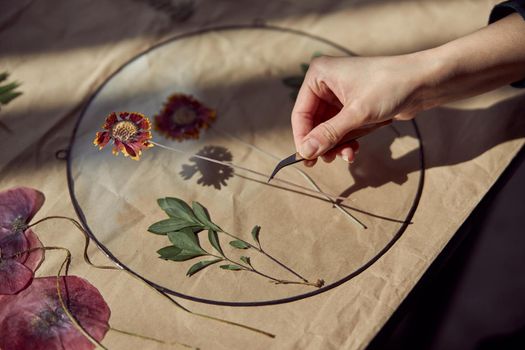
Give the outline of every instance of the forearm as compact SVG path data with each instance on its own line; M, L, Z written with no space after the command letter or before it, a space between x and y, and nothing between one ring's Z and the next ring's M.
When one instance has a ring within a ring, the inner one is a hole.
M422 110L449 102L483 93L493 89L525 78L525 22L519 14L513 14L476 32L448 43L439 47L415 54L428 65L427 74L422 81L417 98Z

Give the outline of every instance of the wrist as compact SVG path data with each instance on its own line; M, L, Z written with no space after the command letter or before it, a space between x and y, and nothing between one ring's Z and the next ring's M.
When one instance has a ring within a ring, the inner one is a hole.
M454 53L449 46L444 45L438 47L410 54L413 67L421 67L416 70L415 84L416 88L414 101L415 100L419 110L425 110L433 108L443 104L449 102L449 98L446 87L448 82L452 80L457 70L457 61L454 57Z

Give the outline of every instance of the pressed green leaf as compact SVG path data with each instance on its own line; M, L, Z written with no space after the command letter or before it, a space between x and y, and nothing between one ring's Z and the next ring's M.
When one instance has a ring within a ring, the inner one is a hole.
M247 243L241 240L233 240L235 241L230 241L229 244L234 247L238 249L246 249L250 247Z
M300 88L304 80L304 77L302 76L289 76L291 77L287 77L282 80L284 84L290 87L295 88Z
M302 72L305 73L307 72L309 68L309 64L305 63L301 63L301 66L300 64Z
M2 72L1 74L0 72L0 82L1 82L7 79L9 75L10 74L6 72Z
M173 245L185 251L199 253L206 253L200 246L198 239L191 229L187 228L176 232L171 232L167 233L169 239Z
M0 86L0 95L5 94L3 93L11 92L16 89L16 88L20 86L20 84L16 82L13 82L6 85Z
M198 221L189 205L181 199L172 197L168 197L164 198L157 199L159 205L170 217L174 218L178 218L189 222L193 222L198 223Z
M190 267L186 274L187 276L191 276L201 270L211 265L223 260L224 259L214 259L216 260L211 260L201 261L197 263Z
M250 257L246 256L242 256L241 255L240 260L251 266L251 262Z
M225 265L221 265L220 268L227 270L231 270L235 271L242 270L244 269L240 266L232 264L229 264Z
M206 209L203 205L198 202L192 202L192 205L193 211L198 221L208 228L216 231L220 231L220 228L212 222L208 213Z
M316 58L318 57L323 56L322 52L318 51L315 51L312 56L312 58Z
M217 232L213 230L209 229L211 230L208 230L208 237L211 244L221 255L224 255L222 248L221 248Z
M177 255L182 252L182 249L172 246L169 246L162 248L156 252L162 257L160 258L169 259L176 256Z
M178 231L182 229L195 227L195 223L180 219L170 218L171 219L166 219L155 223L151 225L148 229L149 232L157 234L166 234L169 232Z
M208 255L204 252L199 252L182 250L178 253L179 254L166 256L161 255L160 258L175 261L179 261L177 262L189 260L194 258L206 255Z
M6 105L7 104L14 99L19 96L22 95L22 92L5 92L7 93L0 94L0 104Z
M259 235L261 227L257 225L255 225L252 230L251 233L253 238L255 242L259 243Z
M201 223L205 224L211 220L207 211L201 203L194 201L192 203L192 208L194 213L197 218Z

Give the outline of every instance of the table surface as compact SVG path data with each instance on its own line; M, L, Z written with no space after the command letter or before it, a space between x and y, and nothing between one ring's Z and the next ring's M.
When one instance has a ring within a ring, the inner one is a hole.
M521 248L525 243L521 221L522 215L525 210L525 147L520 152L462 226L411 292L367 348L373 350L400 348L415 349L520 349L525 346L523 327L523 311L525 307L522 296L525 291L525 279L521 272L525 257Z

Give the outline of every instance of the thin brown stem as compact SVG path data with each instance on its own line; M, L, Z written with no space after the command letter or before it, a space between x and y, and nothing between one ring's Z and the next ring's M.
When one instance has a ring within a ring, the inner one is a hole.
M297 277L307 284L309 284L309 281L305 278L272 256L268 253L261 247L260 243L256 246L230 233L225 231L220 231L222 232L230 237L235 239L240 240L247 244L249 247L254 249L261 253L285 269L290 272Z
M273 261L296 276L302 280L304 282L309 283L309 281L300 275L289 267L272 256L265 251L261 248L260 247L259 251L271 260Z
M37 221L27 226L29 228L34 226L45 221L53 219L59 219L66 220L72 223L83 235L85 240L83 254L84 261L89 265L96 268L101 269L122 270L120 267L116 266L97 265L91 262L88 254L88 250L91 240L88 234L84 229L80 223L76 220L72 218L64 216L48 216Z
M199 350L199 348L194 347L190 345L178 342L169 342L157 339L152 337L141 335L136 333L130 332L116 328L112 326L110 326L110 330L119 333L130 336L132 336L145 340L156 342L160 344L169 345L179 345L190 349L194 349Z
M268 279L273 283L278 284L293 284L313 286L319 288L324 284L324 280L319 280L315 283L310 282L306 281L296 281L282 280L268 275L254 268L251 264L247 265L243 264L243 263L232 260L224 255L220 256L207 252L211 256L222 259L236 265L240 267L244 270L248 272L252 272Z

